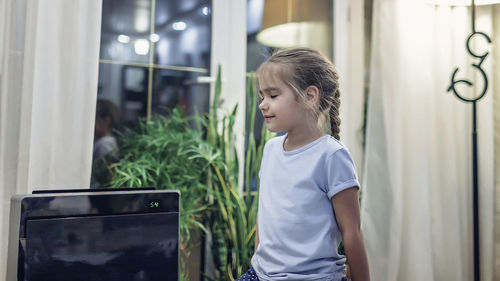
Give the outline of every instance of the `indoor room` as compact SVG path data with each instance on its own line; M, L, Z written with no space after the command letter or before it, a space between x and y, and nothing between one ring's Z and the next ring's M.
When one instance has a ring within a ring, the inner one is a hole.
M500 0L4 0L0 2L0 279L9 281L78 280L232 281L237 280L420 281L500 281L500 25Z

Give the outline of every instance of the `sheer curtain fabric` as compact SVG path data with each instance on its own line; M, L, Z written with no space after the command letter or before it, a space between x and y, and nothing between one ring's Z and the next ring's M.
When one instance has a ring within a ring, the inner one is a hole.
M0 5L0 39L0 64L0 198L1 202L0 213L0 279L4 279L7 256L9 205L12 194L29 193L34 189L81 188L89 187L96 101L102 0L62 0L40 1L18 0L1 0Z
M370 85L367 134L363 181L362 220L373 281L446 281L450 280L463 281L473 280L472 223L472 105L462 102L452 93L447 93L454 67L460 67L458 77L476 81L476 91L480 92L483 86L482 77L469 64L479 62L466 52L465 41L471 32L469 7L436 6L425 1L403 0L375 0L373 14L372 58L370 72ZM481 265L482 281L493 281L494 185L494 155L493 90L500 73L493 73L493 58L491 54L483 64L483 68L488 74L490 85L485 97L478 102L478 127L481 248ZM498 16L490 5L477 8L476 29L488 33L493 38L492 18ZM481 53L493 47L482 40L474 40L474 51ZM468 96L473 93L461 85L459 90Z

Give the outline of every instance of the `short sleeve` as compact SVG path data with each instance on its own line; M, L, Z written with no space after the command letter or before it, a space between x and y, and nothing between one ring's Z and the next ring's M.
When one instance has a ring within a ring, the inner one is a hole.
M327 190L328 199L332 197L339 192L351 187L355 187L359 188L359 183L358 181L354 163L348 151L344 148L338 150L332 155L328 159L326 164L327 170L327 185L328 191Z

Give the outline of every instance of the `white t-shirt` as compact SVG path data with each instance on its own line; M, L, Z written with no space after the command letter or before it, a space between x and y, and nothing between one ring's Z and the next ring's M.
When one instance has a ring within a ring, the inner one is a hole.
M341 280L345 275L345 257L338 254L337 250L342 238L338 228L331 202L331 197L343 190L354 186L359 187L354 163L347 149L332 136L326 135L298 149L286 152L283 147L286 135L271 139L265 146L260 173L260 182L258 220L259 245L252 259L252 264L260 280Z
M117 142L115 137L111 136L103 136L94 143L93 152L93 161L99 160L107 154L117 149L118 147Z

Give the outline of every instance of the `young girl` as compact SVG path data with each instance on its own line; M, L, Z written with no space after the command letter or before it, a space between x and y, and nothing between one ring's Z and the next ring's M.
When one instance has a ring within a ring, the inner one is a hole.
M338 76L332 63L317 51L305 48L297 48L279 51L272 55L257 71L257 81L261 99L259 107L264 117L268 129L273 132L286 132L281 136L271 139L265 146L260 173L260 190L255 253L252 259L252 268L237 280L294 280L339 281L346 280L346 261L349 266L352 281L369 281L368 265L360 225L358 190L359 186L354 164L348 151L339 140L339 112L340 98ZM338 254L337 248L342 240L347 258ZM329 122L328 128L322 125ZM331 135L324 134L328 129Z

